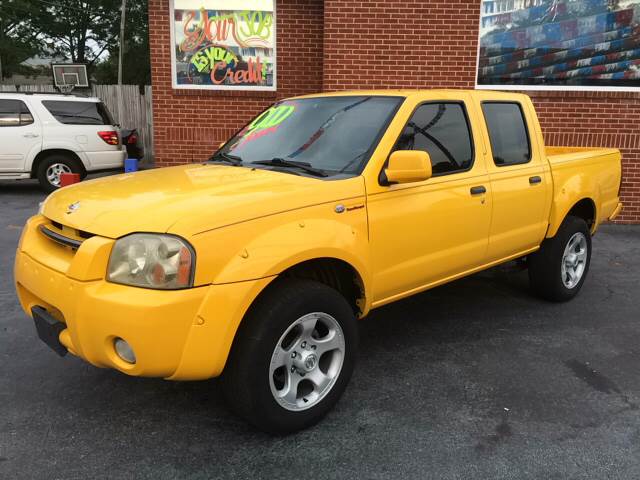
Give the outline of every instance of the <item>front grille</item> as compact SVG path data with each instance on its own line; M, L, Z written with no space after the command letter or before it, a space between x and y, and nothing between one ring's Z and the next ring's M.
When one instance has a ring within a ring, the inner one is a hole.
M51 230L44 225L40 225L39 229L41 233L51 240L61 245L77 250L81 245L83 241L76 240L62 235Z
M81 245L83 241L94 236L92 233L65 226L58 222L49 219L50 225L40 225L39 229L42 234L48 238L48 239L76 251Z

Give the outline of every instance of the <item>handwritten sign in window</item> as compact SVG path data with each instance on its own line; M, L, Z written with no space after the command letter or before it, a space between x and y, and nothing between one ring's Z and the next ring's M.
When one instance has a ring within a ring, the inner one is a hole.
M172 79L174 88L231 90L276 90L276 29L274 0L201 0L197 2L190 0L171 0L172 12L171 38L172 46Z

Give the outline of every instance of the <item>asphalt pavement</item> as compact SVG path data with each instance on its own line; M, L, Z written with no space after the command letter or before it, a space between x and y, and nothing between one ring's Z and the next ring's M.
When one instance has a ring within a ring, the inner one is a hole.
M21 310L14 292L12 266L21 227L44 197L33 182L4 182L0 185L0 479L97 479L101 478L194 479L266 478L271 479L639 479L640 474L640 226L604 226L594 239L591 269L581 294L568 304L551 304L530 296L526 273L504 268L494 269L377 310L360 324L361 349L355 373L342 401L318 426L288 437L274 438L259 432L227 412L216 380L188 383L131 378L114 371L98 369L70 355L60 359L37 339L33 323Z

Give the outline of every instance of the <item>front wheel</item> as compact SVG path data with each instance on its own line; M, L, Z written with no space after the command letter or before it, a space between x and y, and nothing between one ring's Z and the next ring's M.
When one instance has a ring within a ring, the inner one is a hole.
M269 433L286 434L311 426L321 419L339 399L346 387L354 368L358 339L356 322L353 310L343 296L333 289L323 284L308 280L283 279L278 281L260 298L243 321L222 378L223 392L231 409L257 427Z
M580 291L588 272L591 258L591 237L589 229L585 221L579 217L568 216L560 227L556 235L552 238L544 240L539 251L530 256L528 261L530 282L533 289L539 296L548 300L560 302L570 300Z

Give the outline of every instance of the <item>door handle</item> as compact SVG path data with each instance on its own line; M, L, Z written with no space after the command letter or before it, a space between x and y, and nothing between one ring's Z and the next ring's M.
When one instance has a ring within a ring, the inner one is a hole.
M529 178L529 183L532 185L542 183L542 180L540 176L534 176Z
M486 193L486 188L483 186L474 186L476 187L472 187L470 190L471 195L478 195Z
M30 133L26 133L28 134L24 134L23 137L28 138L36 138L40 136L38 134Z

